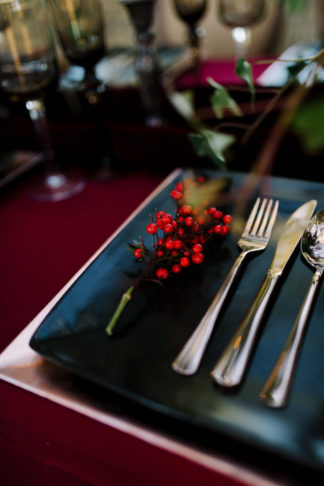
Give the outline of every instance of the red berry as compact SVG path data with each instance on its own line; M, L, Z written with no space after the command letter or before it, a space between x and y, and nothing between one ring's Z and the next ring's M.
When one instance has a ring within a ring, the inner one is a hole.
M157 253L157 255L160 259L163 255L164 257L164 251L162 250L158 250Z
M198 243L196 244L192 247L193 253L197 254L202 252L203 250L203 248L201 244Z
M161 219L163 224L165 225L171 222L170 221L168 214L167 216L167 214L163 214L165 215L162 215Z
M174 250L172 250L171 253L172 256L177 256L178 255L178 251Z
M203 176L199 176L197 179L198 182L201 183L205 181L205 178Z
M182 247L182 243L181 240L175 240L174 243L174 248L178 250L179 249Z
M222 231L221 233L222 235L226 235L227 234L229 230L229 226L225 225L222 226Z
M183 182L178 182L176 185L175 189L178 191L183 191L184 187L184 186Z
M156 223L158 228L162 230L164 226L162 220L160 219L158 219Z
M174 220L172 220L171 224L174 229L178 228L177 227L177 222Z
M158 268L156 272L156 274L157 278L162 279L166 279L168 277L168 273L167 269L163 268Z
M196 220L199 225L203 225L205 222L205 215L201 214L197 216Z
M174 264L172 267L173 274L174 273L178 273L180 272L182 268L180 264Z
M197 253L193 255L192 254L191 260L194 262L192 263L198 264L202 263L204 259L204 255L201 253Z
M149 234L153 234L157 233L158 229L157 225L155 223L151 223L149 224L148 224L146 229Z
M181 213L185 216L189 216L192 212L192 207L189 205L183 205L181 209Z
M183 236L184 235L184 231L183 228L179 228L177 233L178 233L179 236Z
M232 220L232 216L230 215L224 215L223 218L223 222L226 224L230 224Z
M168 239L165 243L165 247L170 250L172 250L174 247L174 242L171 238L169 241Z
M164 229L165 233L170 233L174 231L174 230L173 226L169 223L164 225Z
M194 222L193 218L189 216L190 217L185 218L185 225L189 227L193 226Z
M158 219L162 217L165 213L164 211L158 211L156 214L156 219Z
M180 263L181 267L188 267L190 264L190 262L189 258L185 257L183 257L180 259Z
M163 245L164 241L163 238L160 238L157 243L158 247L159 246Z
M216 212L216 208L214 207L210 207L208 210L208 214L212 215Z
M222 232L222 226L220 225L216 225L214 228L214 232L217 234L221 234Z
M205 244L206 242L206 240L204 236L202 235L200 235L199 239L202 244Z
M141 258L143 255L143 250L138 248L139 249L135 249L134 254L135 257L137 258Z
M222 211L218 210L216 210L214 214L213 214L215 219L221 219L223 215Z
M190 255L190 253L187 249L184 253L185 258L186 257L189 257Z

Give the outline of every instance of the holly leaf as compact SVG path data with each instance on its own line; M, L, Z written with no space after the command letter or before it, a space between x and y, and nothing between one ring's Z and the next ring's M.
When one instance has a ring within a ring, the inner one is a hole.
M215 81L211 78L207 78L208 83L214 88L214 92L210 99L210 101L216 116L219 118L223 118L225 110L229 110L236 116L241 116L242 112L236 102L231 96L226 88Z
M220 132L215 132L211 130L203 128L196 133L189 134L189 138L198 156L206 156L210 158L220 169L225 170L226 166L225 151L235 142L235 137L231 135Z
M298 112L293 122L293 127L300 135L304 148L311 153L317 152L324 148L324 132L323 128L324 124L324 97L322 96L302 106Z
M240 58L237 62L235 68L235 72L242 80L246 82L249 87L252 99L256 98L255 97L255 88L253 78L252 67L250 63L243 58Z

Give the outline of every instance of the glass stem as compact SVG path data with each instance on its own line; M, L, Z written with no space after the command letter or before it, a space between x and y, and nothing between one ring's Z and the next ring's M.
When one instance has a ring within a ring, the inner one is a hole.
M251 41L251 30L248 28L238 27L236 27L232 29L232 37L234 42L236 59L245 58L246 58L247 53L249 45L250 47Z
M31 99L26 102L26 106L38 137L44 154L46 175L45 182L50 188L55 189L59 188L65 184L66 180L65 176L58 170L54 153L51 142L46 114L46 110L43 101L39 99Z

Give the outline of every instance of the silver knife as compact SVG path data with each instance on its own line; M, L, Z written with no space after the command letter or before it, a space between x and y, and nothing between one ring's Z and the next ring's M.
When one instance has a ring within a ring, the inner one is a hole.
M299 241L309 221L313 214L317 204L316 200L311 200L298 208L289 218L285 224L281 235L278 240L273 259L262 284L255 298L243 320L211 372L213 379L220 385L227 387L231 387L239 385L242 380L246 370L259 333L262 318L270 298L272 292L288 261Z

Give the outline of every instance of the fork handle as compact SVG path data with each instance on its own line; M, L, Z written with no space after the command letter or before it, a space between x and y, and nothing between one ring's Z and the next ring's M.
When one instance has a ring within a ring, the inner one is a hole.
M242 251L235 261L205 314L196 328L176 358L172 364L172 367L175 372L185 375L192 375L197 371L214 327L215 323L223 304L240 266L248 252L249 251Z
M323 271L317 270L314 275L296 319L281 354L278 359L267 381L264 386L260 396L268 406L276 408L286 406L289 393L292 383L297 360L307 327L308 319L309 314L318 284Z
M214 380L220 385L227 387L233 387L239 385L242 380L257 339L263 315L269 301L272 292L279 276L268 273L265 278L255 298L246 315L234 334L231 340L224 351L211 373Z

